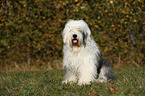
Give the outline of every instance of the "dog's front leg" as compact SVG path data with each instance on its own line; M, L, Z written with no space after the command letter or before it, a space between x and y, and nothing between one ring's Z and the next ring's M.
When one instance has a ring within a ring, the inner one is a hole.
M64 80L61 82L66 84L69 83L73 83L77 82L77 78L75 74L69 70L67 70L64 77Z
M95 79L93 75L92 72L90 72L89 68L88 70L84 69L82 70L80 70L78 78L79 78L78 85L90 85L92 81L93 82Z

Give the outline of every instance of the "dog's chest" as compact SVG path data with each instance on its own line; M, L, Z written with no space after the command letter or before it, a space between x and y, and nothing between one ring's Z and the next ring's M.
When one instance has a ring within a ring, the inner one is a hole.
M93 61L92 58L93 60L92 56L93 55L88 52L81 51L79 52L71 52L70 55L70 66L76 67L76 68L82 65L85 65L87 63L88 65L88 63Z

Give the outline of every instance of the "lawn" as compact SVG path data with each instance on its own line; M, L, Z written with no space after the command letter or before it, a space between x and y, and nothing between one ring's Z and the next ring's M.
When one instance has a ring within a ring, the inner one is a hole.
M0 96L5 96L5 95L9 96L14 95L27 95L32 96L30 95L37 96L90 96L102 95L105 96L113 96L117 95L124 96L128 95L135 96L145 96L145 68L114 68L114 72L117 77L117 80L113 81L110 81L106 83L93 83L90 85L83 86L79 86L76 84L72 84L64 85L66 84L61 84L62 78L63 80L64 71L62 70L53 70L47 71L45 70L33 72L1 72L0 75Z

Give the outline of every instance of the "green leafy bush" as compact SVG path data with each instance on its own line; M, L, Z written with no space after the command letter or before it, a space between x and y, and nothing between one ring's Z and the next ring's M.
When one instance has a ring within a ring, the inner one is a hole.
M0 55L0 61L2 66L17 64L30 63L30 65L35 65L42 66L47 64L47 62L55 60L61 60L63 56L62 53L62 46L63 46L61 33L62 33L64 26L68 19L82 19L86 21L91 29L94 39L97 43L104 57L108 59L114 66L127 65L135 66L143 65L145 62L144 56L145 52L145 38L144 34L145 28L145 24L144 20L145 16L145 3L141 0L97 0L61 0L63 1L55 0L5 0L1 0L0 11Z

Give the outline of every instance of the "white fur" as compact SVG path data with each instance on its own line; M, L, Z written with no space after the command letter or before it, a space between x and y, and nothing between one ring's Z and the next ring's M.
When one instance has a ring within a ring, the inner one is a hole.
M65 83L78 82L79 85L86 84L90 84L90 82L92 82L96 80L98 74L97 73L97 69L99 65L99 61L101 60L101 54L96 44L91 35L91 32L87 24L82 20L69 20L65 26L64 30L63 31L63 40L64 44L63 49L64 56L63 61L63 66L65 70L65 74L64 79L62 83ZM79 42L78 43L79 47L73 46L72 42L73 34L77 34L77 38ZM102 70L100 71L104 72L106 71ZM100 77L103 77L101 74L100 75ZM103 78L106 79L106 77ZM104 73L103 75L105 76ZM84 33L84 37L83 35Z

